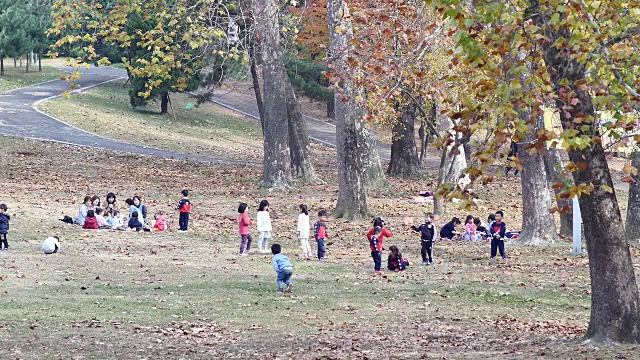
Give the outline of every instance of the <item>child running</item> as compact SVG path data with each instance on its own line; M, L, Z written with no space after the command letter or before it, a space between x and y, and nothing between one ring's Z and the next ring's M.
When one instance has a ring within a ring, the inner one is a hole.
M495 213L495 221L489 227L491 235L491 261L495 260L497 250L499 250L501 256L504 261L507 257L504 246L504 240L506 232L506 224L502 222L503 214L502 210Z
M433 219L433 213L425 213L425 222L419 226L412 226L413 230L421 233L421 253L423 262L422 265L434 265L433 256L433 243L435 240L436 228L434 224L432 223Z
M10 215L8 212L8 208L6 204L0 204L0 250L4 251L8 251L8 244L7 235L9 231L9 227Z
M309 242L310 230L310 225L307 206L303 204L299 205L300 213L298 219L297 229L299 238L301 243L302 251L301 258L308 259L312 256L312 254Z
M293 268L291 263L287 256L281 254L281 246L278 244L274 244L271 246L271 250L274 255L272 259L272 264L277 276L278 294L283 296L284 292L284 285L287 285L286 293L291 293L293 286L291 279L293 272Z
M387 267L389 271L399 271L401 272L405 270L408 265L409 267L409 261L403 258L402 254L399 251L398 246L393 245L388 249L390 250L388 258L388 265Z
M187 189L183 189L181 192L182 197L178 204L177 209L180 213L179 220L179 232L188 232L189 218L192 206L188 198L189 192Z
M269 212L269 202L266 200L262 200L259 205L256 219L257 223L257 227L259 234L259 242L258 244L260 253L267 253L269 248L268 247L268 242L271 237L272 227Z
M318 213L318 221L314 225L314 237L317 243L317 254L319 261L325 261L326 250L325 249L325 241L328 237L326 230L326 222L327 214L325 210L320 210Z
M379 239L379 237L382 231L382 228L378 226L374 227L372 236L370 238L370 245L371 255L373 259L374 263L374 270L377 275L382 275L381 268L381 260L382 244Z
M247 214L248 206L246 203L241 203L238 208L238 222L239 234L241 241L239 251L239 256L247 256L250 252L252 242L252 238L249 232L249 227L252 223L249 219Z

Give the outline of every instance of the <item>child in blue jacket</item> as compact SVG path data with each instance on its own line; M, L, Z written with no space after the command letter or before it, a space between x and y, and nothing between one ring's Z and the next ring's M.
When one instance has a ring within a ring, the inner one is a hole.
M8 212L8 208L6 204L0 204L0 250L4 251L8 251L8 244L7 235L9 231L9 226L10 216ZM4 248L2 247L4 244Z
M274 244L271 246L271 250L274 255L272 259L272 264L274 269L277 274L278 294L284 294L284 285L287 285L286 293L291 293L293 286L291 279L293 272L293 268L291 263L287 256L281 254L281 246L278 244Z

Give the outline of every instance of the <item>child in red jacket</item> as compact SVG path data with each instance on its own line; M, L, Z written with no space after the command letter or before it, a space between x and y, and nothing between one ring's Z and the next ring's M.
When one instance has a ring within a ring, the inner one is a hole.
M384 219L381 217L377 217L372 221L373 225L371 229L370 229L367 234L367 238L370 242L373 235L375 226L376 227L380 227L381 228L381 232L378 238L380 244L381 250L383 247L382 245L385 239L385 238L389 238L393 236L393 233L389 231L384 227L385 225Z
M377 275L382 275L381 268L381 262L382 242L378 239L382 231L382 227L376 226L370 239L370 245L371 255L373 259L374 263L374 269Z
M99 226L94 210L88 210L86 219L82 227L84 229L99 229Z
M176 209L180 211L179 220L179 232L184 232L188 231L189 218L192 206L188 197L189 192L186 188L181 191L182 196L183 196L178 205Z
M252 223L249 219L247 214L248 206L246 203L241 203L238 208L238 214L239 212L238 221L239 235L241 239L239 254L241 256L247 256L250 251L252 242L252 238L249 231L249 227Z

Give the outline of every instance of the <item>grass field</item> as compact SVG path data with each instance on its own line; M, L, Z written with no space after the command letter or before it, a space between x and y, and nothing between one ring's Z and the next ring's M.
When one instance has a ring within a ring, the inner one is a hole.
M68 75L69 73L58 69L55 65L60 65L59 61L44 59L41 73L38 70L38 65L30 65L29 73L26 73L26 63L23 59L23 67L14 68L13 61L14 60L5 58L4 66L5 74L6 75L0 76L0 92L6 91L39 83L51 80L59 79L60 77Z
M201 164L143 157L12 138L1 137L4 156L0 158L2 198L13 214L9 236L10 252L0 252L0 358L39 359L201 359L224 358L281 359L419 359L594 359L637 358L637 347L598 348L576 342L587 329L590 307L587 258L568 256L568 242L540 249L508 244L509 262L488 264L488 244L436 243L436 266L419 267L419 239L406 225L419 222L426 207L408 204L405 196L433 186L433 180L407 181L392 179L390 189L368 193L372 214L383 214L395 235L385 243L398 245L412 263L407 272L375 276L364 236L369 223L329 219L330 242L327 263L297 260L299 250L295 234L296 205L306 202L314 213L320 208L333 209L337 188L334 172L320 172L327 185L308 186L288 192L269 194L256 189L260 168ZM151 213L159 209L167 211L170 230L162 234L97 231L85 231L58 221L64 214L73 215L84 194L104 195L115 190L120 203L132 194L142 194ZM248 202L253 220L258 201L264 197L270 200L275 239L295 262L294 295L278 298L270 256L255 255L237 258L236 209L239 201ZM488 213L487 196L492 195L491 207L506 208L506 222L512 229L519 226L517 203L512 199L519 186L511 180L501 179L489 188L478 189L485 202L479 214ZM177 233L177 213L173 211L183 185L191 189L194 208L190 233ZM61 253L49 256L40 255L41 240L53 233L62 237ZM632 251L637 272L640 265L640 253ZM462 214L449 206L447 216Z

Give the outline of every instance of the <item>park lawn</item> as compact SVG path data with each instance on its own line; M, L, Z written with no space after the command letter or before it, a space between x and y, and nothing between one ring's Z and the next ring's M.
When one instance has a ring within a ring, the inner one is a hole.
M23 63L23 67L14 68L12 59L5 59L4 68L5 72L5 76L0 76L0 92L8 91L14 89L61 78L68 75L68 71L61 70L56 66L60 63L53 60L43 59L43 64L41 73L38 70L38 64L29 67L29 73L25 73L24 60Z
M330 218L328 263L297 260L298 244L294 234L297 204L308 203L314 214L321 207L332 211L337 189L334 172L320 172L327 183L280 193L266 193L256 188L261 168L226 165L207 165L185 161L165 160L2 136L4 156L0 160L0 187L12 214L9 252L0 252L0 358L53 359L267 358L316 359L370 358L521 359L590 359L635 358L637 347L598 348L576 342L587 329L590 305L587 258L568 256L568 242L541 249L507 244L511 259L507 263L488 264L488 243L436 243L436 266L419 267L419 239L406 226L419 220L425 208L408 204L405 196L419 189L429 189L433 180L405 181L391 179L391 189L369 193L371 212L384 215L395 234L386 244L397 244L412 263L407 272L374 276L367 243L362 236L370 222L347 222ZM136 193L143 195L152 215L158 208L168 212L169 231L161 234L97 231L85 231L57 220L64 214L74 215L79 200L87 193L103 195L115 189L120 202ZM263 198L269 198L275 238L294 261L294 295L278 298L269 256L237 257L236 210L239 201L248 202L254 220L256 203ZM194 207L189 234L176 233L177 213L173 210L183 186L191 188ZM40 255L41 240L54 233L62 238L61 253L49 256ZM499 180L495 187L514 190L512 180ZM494 205L507 207L512 199L492 199ZM517 225L517 217L507 212L507 223ZM640 254L632 250L636 270L640 264ZM456 212L450 205L446 218Z
M131 143L178 152L212 156L240 160L260 161L263 147L261 130L259 122L239 116L232 112L217 108L212 104L205 103L188 111L184 108L189 104L193 104L197 101L184 94L171 94L172 107L169 114L159 115L159 103L151 102L144 108L134 109L129 105L128 87L123 86L126 81L122 80L106 84L88 91L72 95L71 99L59 98L44 103L39 107L48 114L85 130L111 138Z

